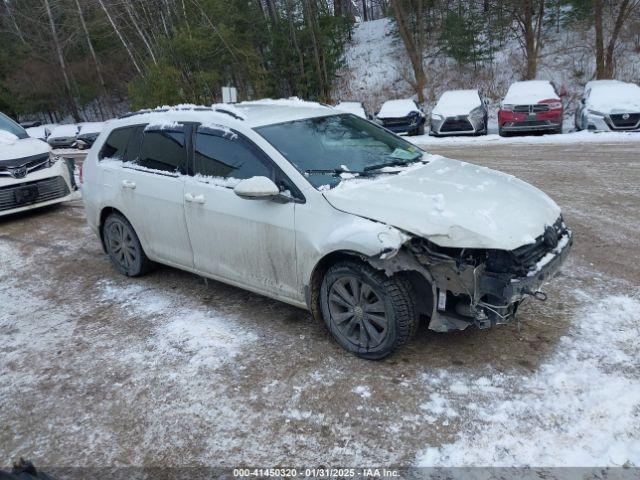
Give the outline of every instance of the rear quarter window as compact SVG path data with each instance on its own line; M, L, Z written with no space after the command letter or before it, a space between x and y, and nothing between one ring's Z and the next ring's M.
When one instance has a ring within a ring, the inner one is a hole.
M139 127L135 126L129 127L119 128L112 131L103 145L100 151L98 158L101 160L106 158L123 160L124 161L128 160L127 155L127 148L134 133Z

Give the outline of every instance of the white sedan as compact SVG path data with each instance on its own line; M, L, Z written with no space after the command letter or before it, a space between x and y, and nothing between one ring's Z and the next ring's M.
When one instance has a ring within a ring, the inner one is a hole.
M411 338L423 318L431 329L442 332L474 327L485 328L512 320L521 301L528 296L543 297L540 286L554 275L568 254L572 241L559 208L547 195L520 180L492 170L428 154L376 124L317 104L292 100L273 100L201 108L180 107L139 112L109 123L92 148L84 164L83 196L89 225L99 237L114 266L124 275L137 276L147 272L157 262L203 275L308 309L325 323L339 344L364 358L381 359Z
M4 114L0 113L0 216L12 214L65 201L71 199L76 188L73 175L73 163L51 155L51 147L46 143L38 139L30 138L23 128Z

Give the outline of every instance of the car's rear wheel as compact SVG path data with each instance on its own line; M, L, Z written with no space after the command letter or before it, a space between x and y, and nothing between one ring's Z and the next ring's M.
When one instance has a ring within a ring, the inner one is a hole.
M103 236L104 244L111 261L118 271L127 276L133 277L143 275L152 269L154 264L145 254L135 230L124 216L118 213L111 213L104 222L103 227Z
M324 321L337 342L347 350L365 359L381 359L389 355L398 347L406 343L416 332L418 325L418 318L415 311L415 302L410 283L398 276L389 277L366 264L354 261L343 261L329 268L325 275L321 286L320 299Z

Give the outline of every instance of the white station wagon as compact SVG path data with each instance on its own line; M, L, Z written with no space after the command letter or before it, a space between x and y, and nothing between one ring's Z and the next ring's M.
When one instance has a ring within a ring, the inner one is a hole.
M557 271L573 243L558 206L541 191L507 174L429 154L372 122L317 104L296 100L262 101L206 107L185 106L138 112L109 123L92 148L84 164L83 196L89 223L117 269L128 277L142 275L158 262L244 288L310 310L317 319L322 318L339 344L364 358L381 359L411 338L421 321L440 333L472 327L486 328L512 320L523 298L544 296L539 287Z

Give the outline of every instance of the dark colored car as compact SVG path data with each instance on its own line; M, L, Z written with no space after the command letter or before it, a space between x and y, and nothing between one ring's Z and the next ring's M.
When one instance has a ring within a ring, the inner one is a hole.
M410 135L423 135L425 131L426 116L421 106L413 100L408 99L387 100L382 106L376 116L377 121L386 128L391 131L398 134L403 133Z

